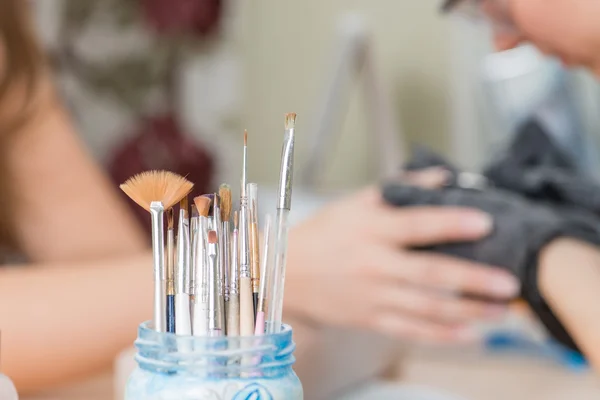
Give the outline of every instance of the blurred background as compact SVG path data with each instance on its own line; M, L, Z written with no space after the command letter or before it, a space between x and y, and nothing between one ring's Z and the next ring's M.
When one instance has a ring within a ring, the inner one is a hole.
M219 14L214 16L217 26L197 35L182 53L177 69L175 96L180 105L174 112L182 131L205 146L215 147L219 156L216 161L217 181L237 181L239 157L231 154L231 144L239 142L243 128L249 129L251 143L261 147L261 156L249 159L251 178L260 183L271 183L277 180L283 113L297 111L302 135L298 138L297 165L301 169L310 158L312 141L319 129L319 117L341 48L349 41L346 27L349 17L359 21L361 38L367 39L375 77L384 91L397 127L396 134L410 144L419 143L429 146L468 168L477 169L486 158L487 148L513 128L516 113L533 113L564 79L569 102L565 102L581 133L596 141L591 132L597 132L600 122L596 113L600 100L598 83L584 72L565 70L527 47L517 55L492 55L486 27L445 18L437 12L438 1L323 1L260 0L249 2L218 0ZM81 2L70 0L37 0L39 30L49 51L58 57L69 51L72 59L83 60L100 70L99 77L88 71L78 72L77 62L64 61L59 71L65 96L93 153L108 164L115 143L136 131L136 118L118 102L105 99L114 93L121 97L144 97L143 107L136 103L137 109L154 110L161 108L160 90L152 91L152 77L140 78L136 63L146 62L146 70L165 57L156 46L158 38L127 13L136 1L92 0ZM369 120L372 113L362 82L365 75L356 70L341 86L344 91L335 118L335 131L329 134L339 139L328 146L328 159L318 179L319 185L338 190L361 186L378 178L373 130ZM78 35L65 35L66 24L75 25ZM346 51L345 63L360 62ZM110 63L112 56L121 62L121 69ZM70 5L72 16L65 15L65 4ZM65 17L77 20L77 24L65 22ZM151 7L160 0L147 0ZM502 77L491 65L505 72ZM94 59L94 54L102 54L101 60Z
M176 13L178 0L35 0L37 29L55 68L60 90L90 150L108 169L116 183L147 168L168 168L184 174L192 170L200 191L207 191L220 182L239 183L242 131L249 129L249 179L270 188L277 184L284 113L293 111L298 114L294 213L299 220L332 195L375 182L401 166L413 144L426 145L467 169L476 171L486 162L499 154L520 123L533 116L538 117L591 176L598 170L600 89L595 79L581 71L568 71L528 46L502 53L492 53L487 28L447 18L438 13L438 0L253 0L206 0L198 10ZM512 398L585 398L598 385L585 374L564 374L572 365L560 356L546 352L532 362L493 360L474 359L463 349L455 349L454 354L412 348L411 353L420 355L389 374L418 384L435 382L439 387L450 388L473 399L504 399L510 395L501 390L515 386ZM541 335L526 317L513 316L505 323L532 336ZM193 35L181 35L171 29L181 23L193 24ZM491 372L496 380L485 378ZM543 383L545 395L538 391Z

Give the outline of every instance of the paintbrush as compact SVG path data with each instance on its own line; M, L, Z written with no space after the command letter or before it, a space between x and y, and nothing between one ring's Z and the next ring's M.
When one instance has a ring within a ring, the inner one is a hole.
M196 294L193 309L193 327L192 332L194 336L204 336L208 334L208 264L207 251L208 229L208 217L211 206L211 199L206 196L199 196L193 199L199 214L199 230L196 253L196 268L194 272L195 276L194 280L195 286L194 291Z
M177 243L176 284L175 302L176 310L176 334L181 335L191 335L190 295L189 291L190 283L190 267L191 263L190 256L190 237L188 207L187 195L181 200L180 204Z
M282 316L287 248L289 221L288 220L289 213L291 206L291 198L292 192L295 123L296 114L291 113L286 115L285 120L285 130L284 141L282 151L279 183L277 205L277 212L275 224L274 261L272 266L271 287L272 298L268 299L269 303L267 310L268 315L267 322L267 333L276 333L280 331L282 324Z
M135 202L151 214L152 224L152 238L154 273L154 301L153 328L160 333L166 331L166 303L167 283L166 276L164 228L164 210L170 208L189 193L193 189L193 184L179 175L165 171L148 171L135 176L126 181L120 188Z
M232 234L231 257L229 280L230 286L228 307L227 312L227 336L240 336L240 318L239 275L239 257L238 234L238 214L237 210L234 214L234 230Z
M174 212L173 208L167 209L167 251L166 268L167 290L166 323L166 330L171 333L175 333L175 291L174 280L175 246L174 223Z
M240 252L239 256L240 260L240 332L242 336L252 336L254 332L254 313L251 276L249 261L250 252L249 245L248 217L247 190L247 179L246 175L247 167L247 130L244 135L243 162L240 204L239 224L238 241L239 239Z
M208 257L209 297L208 305L209 303L208 311L208 330L210 336L221 336L222 331L218 326L218 314L217 316L219 299L218 292L218 276L217 244L218 240L217 231L211 230L208 234Z
M258 185L255 183L249 183L247 186L249 210L249 233L251 273L253 296L254 317L256 318L257 309L260 287L260 263L259 242L258 219L257 213L258 191Z
M222 228L220 234L219 240L220 244L219 249L220 249L222 272L223 273L221 277L223 286L223 311L225 315L225 321L227 321L227 312L230 293L229 288L229 277L231 257L231 233L230 224L232 204L231 190L228 184L222 184L219 189L220 207L221 205L220 212ZM224 323L225 334L227 330L226 323Z
M255 335L259 336L265 334L265 317L267 281L267 276L266 271L269 258L269 248L270 234L271 218L270 214L266 214L263 238L264 239L261 270L262 281L261 279L259 297L257 307L257 314L255 326Z
M190 266L189 283L190 303L192 310L194 302L196 293L195 292L195 275L196 263L197 259L196 254L199 239L199 217L196 205L192 203L191 207L190 232L190 241L191 245L190 252ZM193 320L193 309L191 315Z
M222 251L222 246L217 246L218 253L217 254L217 277L218 287L217 322L218 328L222 330L225 334L225 321L224 288L224 263L223 265L224 257ZM217 233L217 237L219 241L222 234L221 211L221 199L218 194L214 194L213 209L213 225L212 229Z

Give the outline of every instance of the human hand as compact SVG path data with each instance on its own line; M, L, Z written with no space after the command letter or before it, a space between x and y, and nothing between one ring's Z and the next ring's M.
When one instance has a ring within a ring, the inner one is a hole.
M451 342L472 339L474 334L467 325L474 320L499 317L506 308L498 303L509 300L518 294L518 282L506 272L466 260L409 249L444 242L470 241L480 239L491 231L492 225L489 217L478 211L456 208L424 208L400 209L384 204L377 188L371 188L331 204L310 219L291 230L290 235L286 284L286 310L309 318L319 323L373 330L398 337L439 342ZM455 293L465 293L488 298L490 302L459 297Z
M501 190L489 189L482 191L457 188L429 189L399 184L390 184L383 188L383 197L389 204L402 207L423 206L464 207L479 209L494 217L494 229L492 233L478 241L458 243L440 243L426 248L483 263L504 267L525 282L529 275L529 270L536 261L538 252L553 239L563 236L577 238L595 243L600 240L597 227L598 222L595 216L585 211L564 207L558 208L544 203L532 202L516 194Z
M391 184L384 188L384 198L392 205L417 207L428 206L467 207L479 209L494 217L494 232L479 241L471 242L438 244L427 248L428 250L456 256L476 262L491 264L503 267L518 277L523 289L521 294L551 333L560 341L570 347L574 348L574 344L556 317L546 304L539 291L538 274L538 255L558 238L564 237L579 239L589 243L600 244L600 233L597 228L600 222L594 215L582 210L565 207L558 208L547 204L532 202L518 195L505 191L490 189L483 191L449 188L431 190L412 186Z

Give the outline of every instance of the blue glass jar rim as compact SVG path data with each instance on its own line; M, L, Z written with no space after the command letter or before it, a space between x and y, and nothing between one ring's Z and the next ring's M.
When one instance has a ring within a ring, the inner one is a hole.
M256 336L222 336L218 337L178 335L171 333L153 331L151 322L145 322L139 325L138 337L134 343L137 349L136 360L141 368L159 372L170 371L182 371L241 372L253 370L271 371L275 373L282 368L291 367L295 361L293 354L295 347L292 337L292 328L287 325L282 325L282 329L279 333ZM245 363L239 363L243 359Z
M147 321L140 324L138 330L138 338L151 336L154 335L175 340L200 341L206 344L214 343L217 344L226 341L239 340L248 341L260 339L265 340L281 340L279 341L291 340L292 332L292 327L286 324L282 324L281 332L262 335L248 336L219 336L215 337L207 336L179 335L167 332L156 332L152 327L152 321Z

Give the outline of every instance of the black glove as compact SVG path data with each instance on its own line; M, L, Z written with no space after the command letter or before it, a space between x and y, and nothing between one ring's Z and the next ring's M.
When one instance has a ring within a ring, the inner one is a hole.
M383 187L383 197L389 204L397 206L417 206L424 205L457 206L479 209L494 217L494 230L488 237L476 242L437 245L426 249L471 260L482 263L506 268L519 278L522 284L522 296L555 338L571 348L576 349L575 344L540 295L537 284L537 261L539 252L550 242L559 237L572 237L596 244L600 244L600 233L597 229L600 225L600 220L587 212L541 204L532 202L516 194L496 189L481 191L452 187L435 190L428 190L411 186L393 184Z
M497 187L519 193L528 198L535 200L541 200L558 205L572 206L585 209L600 216L600 185L577 170L567 154L559 147L537 122L531 121L523 126L516 135L512 144L504 157L487 168L484 173L487 179Z

